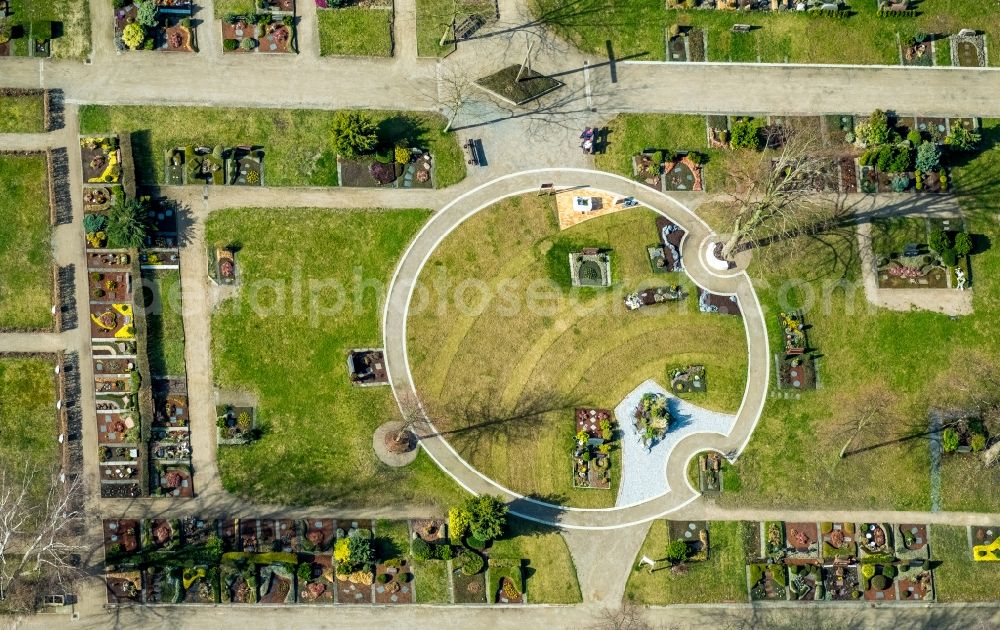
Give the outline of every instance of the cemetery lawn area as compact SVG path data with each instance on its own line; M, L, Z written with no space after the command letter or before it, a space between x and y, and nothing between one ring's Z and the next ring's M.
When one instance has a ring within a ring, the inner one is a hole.
M321 55L341 55L391 57L393 52L392 29L392 19L393 13L391 9L369 8L350 6L337 9L317 9Z
M41 358L14 358L0 357L0 461L10 465L9 472L18 472L25 463L35 465L38 474L33 488L39 497L47 491L50 479L49 475L57 471L60 457L56 421L56 386L53 361Z
M40 95L10 96L0 96L0 133L44 133L44 96Z
M553 198L531 195L507 199L469 218L441 243L418 280L417 295L426 290L431 308L412 308L408 320L408 351L417 389L441 430L454 430L448 439L478 470L514 491L577 507L607 507L615 504L620 451L612 451L612 490L572 489L570 448L575 431L573 407L614 409L629 392L650 377L664 385L667 365L705 364L710 391L693 403L718 411L735 412L743 398L746 369L746 342L742 318L699 313L695 288L683 274L653 274L645 247L658 241L654 213L647 209L632 209L592 219L564 231L558 230ZM613 286L607 289L570 289L568 254L588 245L610 249ZM689 293L688 300L633 312L625 311L623 297L647 280L655 286L681 283ZM493 298L480 308L482 292L458 290L462 282L483 283Z
M14 23L25 24L35 21L49 21L60 24L53 24L53 38L51 42L52 56L56 58L66 58L81 59L91 52L89 3L76 0L11 0L9 10L12 14L9 19ZM56 36L61 30L62 36Z
M450 602L449 576L447 562L442 560L428 560L424 561L414 561L414 573L420 589L415 590L416 602L423 604L445 604Z
M973 562L971 549L968 545L967 528L963 526L930 525L932 559L942 563L934 568L934 578L938 601L945 602L994 601L997 597L997 584L1000 579L1000 562Z
M905 38L920 32L954 34L962 28L973 28L985 32L990 43L1000 38L1000 16L995 12L984 12L980 0L923 0L917 7L917 17L878 18L876 2L849 2L853 15L845 19L811 17L793 12L694 10L666 10L663 0L605 0L599 8L580 10L566 4L563 0L532 0L532 11L539 20L548 13L551 28L585 52L607 55L606 40L611 40L617 58L641 54L642 59L665 60L665 34L670 25L677 24L704 29L708 40L708 61L755 61L772 62L900 65L895 33ZM729 30L737 23L758 26L751 33L734 34ZM989 66L1000 64L1000 52L990 45ZM936 45L948 48L948 40L942 39Z
M166 271L147 271L143 273L144 286L143 291L147 306L147 327L150 370L154 376L183 376L185 372L184 339L180 270L168 270Z
M636 603L646 605L663 605L691 603L745 602L747 598L745 569L745 559L739 521L713 521L708 524L709 536L709 561L687 562L688 572L684 574L673 574L670 570L670 563L663 560L668 541L668 529L666 521L658 519L653 522L636 558L635 563L645 556L657 561L657 571L650 574L648 564L630 573L625 590L625 597Z
M256 4L254 0L214 0L214 9L215 19L222 19L228 14L234 14L243 15L255 13Z
M980 364L998 365L1000 349L994 341L1000 336L1000 235L994 218L1000 178L1000 123L994 119L984 121L983 152L956 168L954 177L969 231L980 245L992 244L973 257L973 314L955 319L926 311L900 312L868 308L861 285L855 233L850 229L824 237L829 245L801 238L775 250L762 285L760 266L750 265L765 314L799 306L811 295L814 306L805 310L810 344L823 354L820 368L821 390L802 393L801 400L769 399L749 445L734 468L742 484L740 492L725 492L716 500L725 507L779 505L796 508L928 510L930 506L930 457L927 436L879 446L896 438L926 433L928 408L959 404L953 384ZM942 468L942 510L994 510L1000 499L1000 469L984 470L971 461L944 461ZM839 460L838 456L847 439L835 420L848 418L861 404L865 394L881 387L890 392L883 409L897 413L904 421L890 426L880 425L854 446L877 448ZM726 230L716 211L704 205L698 212L719 230ZM780 341L776 318L769 317L772 350ZM872 483L873 470L891 485ZM831 264L834 252L847 264ZM788 292L786 304L779 303L779 294ZM978 472L970 481L970 466Z
M213 213L206 226L207 243L241 243L237 261L245 287L263 279L285 287L286 307L274 308L263 289L258 299L263 308L256 314L244 293L217 306L212 321L212 347L216 384L223 389L247 390L259 396L257 415L263 425L263 438L247 446L219 448L218 459L223 485L229 491L254 501L350 508L373 508L404 504L434 506L437 510L459 501L463 493L424 453L409 467L395 470L379 463L371 447L374 428L397 415L397 407L389 387L355 388L348 381L346 357L349 348L381 346L381 312L385 288L402 250L431 213L425 210L330 210L269 208L229 210ZM316 292L321 314L310 322L309 278L341 286L347 294L342 308L336 310L337 292L331 287ZM301 288L291 296L292 274L301 274Z
M0 154L0 267L3 271L0 275L0 328L27 329L46 329L51 327L52 288L53 284L49 195L47 180L47 159L45 154L18 155Z
M163 156L165 149L189 144L213 146L219 144L234 146L251 144L264 147L265 182L270 186L334 186L338 184L336 157L332 147L330 130L335 111L238 108L144 106L104 106L88 105L80 109L81 133L131 132L137 177L141 185L164 184ZM465 160L453 134L443 133L444 119L435 113L379 111L366 111L378 124L381 137L390 147L397 140L406 139L430 150L436 162L435 181L440 188L460 182L465 176Z
M595 167L633 179L632 157L648 148L675 152L684 151L696 151L705 155L707 159L703 168L706 189L710 192L717 192L723 189L729 165L736 157L733 152L708 148L705 116L689 114L619 114L608 122L608 145L606 153L595 154Z
M571 604L580 603L582 599L574 563L564 539L557 529L540 525L511 515L507 520L506 532L503 539L495 541L489 553L491 558L528 559L525 575L529 602L536 604Z

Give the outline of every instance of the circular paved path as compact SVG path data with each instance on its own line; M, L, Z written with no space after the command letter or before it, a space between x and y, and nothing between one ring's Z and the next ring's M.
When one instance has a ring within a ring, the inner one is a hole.
M512 513L530 520L571 529L613 529L650 520L684 506L698 496L687 480L687 463L698 451L713 449L736 456L745 447L759 418L767 394L770 362L766 328L761 309L748 276L743 272L719 273L709 270L701 254L712 231L700 218L668 196L620 176L582 169L545 169L511 174L489 182L462 195L436 213L415 238L401 259L391 283L384 311L384 348L391 386L397 399L418 400L407 357L407 314L412 292L423 266L442 240L465 219L505 197L537 191L541 183L554 183L557 187L584 186L632 196L642 204L676 222L689 232L681 248L688 274L696 284L712 292L738 296L747 333L748 367L746 389L733 431L727 435L702 433L689 436L678 443L668 460L666 473L670 491L643 503L619 508L591 509L565 507L546 503L517 494L483 475L462 458L427 419L418 429L423 447L436 463L466 489L475 494L495 494L506 500Z

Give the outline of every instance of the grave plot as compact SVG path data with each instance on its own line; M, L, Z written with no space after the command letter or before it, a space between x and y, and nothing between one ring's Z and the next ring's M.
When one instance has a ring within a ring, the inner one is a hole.
M694 393L703 393L707 391L707 382L705 376L705 367L702 365L689 365L673 369L670 373L671 389L675 394Z
M959 33L949 38L951 47L951 60L953 66L968 67L987 67L984 36L970 29L964 29Z
M861 574L862 586L865 601L893 601L897 600L895 579L897 575L897 570L894 564L878 564L866 563L860 565L859 570Z
M217 419L217 437L219 445L233 445L249 443L254 437L256 426L256 415L254 407L246 406L223 405L216 407Z
M183 539L185 545L204 545L212 536L217 535L217 522L192 516L179 519L179 526Z
M611 452L615 445L616 427L610 411L604 409L576 408L575 415L576 434L572 451L573 471L573 487L580 488L610 489L612 485L612 463Z
M131 519L103 519L103 526L105 555L114 561L123 557L141 551L141 534L139 521Z
M785 560L786 564L805 564L817 559L819 554L819 530L816 523L802 522L784 522Z
M736 296L727 296L712 293L698 287L698 294L699 310L704 313L714 313L726 315L742 316L738 300Z
M477 551L470 549L465 549L452 563L452 577L453 601L457 604L487 604L487 585L485 577L486 558Z
M93 368L96 376L105 375L113 375L124 376L128 375L135 370L136 366L133 358L97 358L95 357L93 361Z
M979 453L985 449L991 438L981 418L962 418L955 421L941 433L941 443L943 452L949 454L962 454Z
M107 604L143 604L142 575L140 571L133 571L109 572L105 576L107 595Z
M319 604L326 603L333 603L335 590L335 571L332 555L315 555L309 556L299 565L297 576L298 592L298 602Z
M509 605L526 603L527 598L525 588L522 561L518 559L499 559L489 558L488 563L488 577L489 585L488 590L490 603Z
M105 270L128 269L131 267L131 258L127 252L109 251L105 250L103 251L87 251L87 258L88 269L95 270Z
M114 303L112 304L91 304L89 308L91 317L90 328L92 338L107 339L116 339L131 340L135 338L134 318L131 304L125 303Z
M295 591L294 586L295 576L290 567L282 563L272 563L258 566L259 578L259 587L260 597L259 602L263 604L288 604L295 603Z
M686 562L708 561L710 548L708 523L704 521L679 521L667 520L669 541L681 540L686 544L687 548Z
M571 273L572 285L578 287L611 287L611 275L610 254L601 252L598 248L585 248L581 251L569 253L569 264Z
M821 524L822 546L822 556L825 560L848 559L857 558L858 552L855 535L855 527L853 523L835 522L825 522Z
M897 40L900 52L901 64L904 66L929 67L934 65L935 53L935 45L934 36L924 33L919 33L902 39L897 32Z
M349 351L347 358L347 365L349 377L352 384L359 386L388 385L388 376L385 366L384 354L382 349L364 348Z
M787 600L787 568L781 564L750 564L747 568L747 575L750 597L751 601L774 600Z
M186 603L203 604L212 604L217 603L216 594L219 576L217 568L202 565L183 569L181 573L181 584L184 596L182 601Z
M299 552L300 542L299 522L293 519L276 519L274 522L275 533L274 534L275 539L272 545L273 551L287 552Z
M447 523L445 519L414 519L409 522L410 530L412 535L420 538L431 545L448 543L447 528Z
M788 589L790 599L796 601L822 601L825 597L825 588L823 584L823 569L816 563L802 563L789 567L789 573L790 577Z
M227 160L228 180L229 185L250 186L264 186L264 153L262 149L246 146L240 146L230 149Z
M157 496L179 497L186 498L194 496L190 463L190 447L186 440L177 443L152 442L150 447L153 469L151 476L152 495Z
M221 601L227 603L249 604L258 602L258 592L256 587L258 583L257 566L251 563L242 568L224 561L220 567L220 579Z
M717 494L723 492L723 459L721 455L714 452L700 455L698 459L698 481L699 489L702 494Z
M513 64L491 74L476 80L474 84L492 96L510 105L517 106L522 106L562 87L563 83L552 77L543 75L528 67L523 67L519 64Z
M124 377L110 376L95 376L95 389L97 394L112 393L129 393L133 390L131 380L128 376Z
M406 604L414 602L414 574L409 556L410 542L409 522L380 520L376 523L374 545L376 562L375 573L375 583L373 588L375 604Z
M271 549L265 549L259 542L258 519L246 518L238 520L238 549L246 553L262 553Z
M23 23L19 21L28 17L23 14L18 2L12 12L10 0L6 0L0 4L0 56L0 57L15 56L41 58L47 58L51 56L51 45L53 37L53 21L33 19ZM61 28L61 22L56 22L57 28ZM39 9L30 9L33 13ZM4 20L13 14L14 17ZM22 13L20 17L16 15Z
M882 554L892 554L894 551L894 545L892 537L892 526L886 523L861 523L857 529L857 534L856 538L862 559L867 555Z
M983 562L1000 562L1000 526L996 525L988 526L969 526L969 538L971 550L971 554L974 561Z
M680 272L684 270L680 252L681 243L686 235L686 231L665 217L660 216L656 217L656 225L661 243L647 248L652 268L655 273L672 272Z
M380 149L371 154L350 158L338 156L338 168L340 175L340 185L347 187L433 188L434 164L431 154L422 150L400 147Z
M624 299L624 305L629 310L637 310L645 307L686 300L688 293L684 291L680 285L669 285L664 287L654 287L626 295Z
M667 30L667 60L678 62L706 62L706 46L705 33L703 29L688 26L672 25Z
M296 53L295 20L294 15L278 15L267 12L240 15L234 14L226 15L221 21L222 44L224 53L229 54L252 53L279 54Z
M761 541L762 545L761 550L762 557L770 559L774 561L781 561L785 556L784 525L781 521L769 521L761 524Z
M337 538L334 549L334 557L337 563L336 600L338 604L371 603L373 595L375 550L373 546L372 521L359 519L348 522L338 521L336 533Z
M108 184L120 182L122 173L121 160L121 153L118 136L82 136L80 140L81 159L83 171L83 179L85 183L97 183Z
M213 270L215 274L210 274L212 279L218 284L229 285L235 285L237 281L237 276L236 253L235 248L227 248L215 247L211 257L214 262Z
M778 313L778 324L783 336L784 352L775 354L776 369L775 373L778 389L815 389L817 385L817 365L814 354L809 348L803 314L799 311L790 314L784 312Z
M224 518L216 522L218 536L222 542L224 551L242 551L240 536L240 519Z
M729 127L729 118L725 115L708 115L706 118L706 127L708 147L716 149L729 149L731 135Z
M700 153L691 151L689 152L676 154L667 159L663 166L662 185L662 190L666 192L675 191L703 191L704 187L702 175L702 166L705 156Z
M138 444L140 438L138 425L134 420L131 400L130 396L106 394L97 395L97 407L98 439L101 445Z
M176 604L182 601L183 591L181 587L181 570L175 567L155 566L150 566L143 571L144 599L147 604Z
M310 553L327 553L332 551L336 537L336 521L332 519L320 519L312 518L301 521L302 540L300 542L301 550Z
M186 393L181 387L182 381L165 381L159 380L153 390L154 413L153 428L164 429L163 433L172 433L174 429L184 429L183 433L187 431L189 420L188 401Z
M114 13L115 44L118 51L152 50L168 52L197 52L195 33L191 19L193 8L192 3L182 0L136 0L117 8Z
M845 563L831 566L823 567L823 581L827 599L835 601L847 601L860 599L863 594L860 589L861 585L857 565L849 565Z
M969 263L968 256L972 248L972 238L961 230L961 219L937 220L932 222L921 218L873 219L871 245L877 269L878 287L885 289L905 288L912 289L939 289L953 287L952 280L958 278L967 279L969 275Z
M947 136L949 129L947 123L947 119L940 117L925 117L919 116L914 118L914 129L919 132L925 138L937 143L942 143Z
M847 114L831 114L822 116L821 129L822 127L824 141L827 146L837 147L853 144L855 139L854 124L854 116Z
M648 150L632 157L633 176L635 180L657 190L662 190L663 184L662 178L663 172L663 155L662 151L650 151Z
M132 279L130 273L121 271L92 271L88 274L90 302L110 303L127 303L132 301Z
M172 550L177 548L180 544L180 534L179 523L166 519L158 519L145 520L142 522L143 540L143 548L149 550Z
M106 212L113 205L116 194L122 194L119 188L110 186L96 185L85 185L83 191L83 196L84 210L85 214L98 213Z
M184 183L190 185L226 185L226 172L225 149L220 145L213 148L203 147L196 147L189 145L183 148L185 172Z
M935 598L929 553L928 527L922 524L904 524L896 525L895 546L895 554L898 559L897 569L898 573L897 578L899 599L903 601L931 601Z

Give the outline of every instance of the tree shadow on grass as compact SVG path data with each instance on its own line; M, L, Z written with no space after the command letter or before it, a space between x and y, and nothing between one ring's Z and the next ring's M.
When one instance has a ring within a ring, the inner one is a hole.
M418 148L428 148L429 140L427 136L428 129L424 121L414 116L404 115L395 115L378 122L377 134L381 145L385 147L393 147L399 145L403 145L411 147L422 145Z

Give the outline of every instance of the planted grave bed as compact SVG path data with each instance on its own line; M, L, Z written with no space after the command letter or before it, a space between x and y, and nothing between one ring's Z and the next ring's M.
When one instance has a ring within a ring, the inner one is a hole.
M822 549L821 554L825 560L838 559L852 559L857 557L858 553L855 535L855 527L853 523L837 522L826 522L821 524Z
M230 405L216 406L217 422L217 435L218 443L224 445L249 443L253 438L256 426L256 415L254 407Z
M784 522L784 534L786 557L788 563L792 564L799 563L803 560L812 560L818 558L819 548L819 530L815 522Z
M810 563L808 564L801 564L789 567L789 583L788 590L790 598L795 601L816 601L825 599L825 588L823 584L823 568L817 564Z
M555 79L541 74L529 68L524 68L520 65L516 64L504 68L494 73L476 80L475 84L490 94L510 104L517 106L523 105L563 86L563 83Z
M83 179L85 183L98 183L107 184L119 182L122 173L121 162L121 153L117 136L85 136L80 139L81 160L83 171Z
M487 604L487 585L485 575L486 560L480 553L467 548L460 556L453 561L452 568L453 601L457 604Z
M698 292L699 310L704 313L713 313L725 315L731 315L742 316L737 297L715 294L704 290L699 287Z
M327 554L310 556L300 565L297 582L298 586L298 602L303 603L333 603L335 595L335 573L333 557ZM304 566L309 567L305 570L300 567Z
M772 600L787 600L787 571L785 566L781 564L757 564L748 564L747 571L751 601Z
M268 12L244 15L230 14L223 18L221 25L223 52L228 53L273 53L277 54L297 52L295 44L295 18L291 15L274 15Z
M709 560L709 530L707 521L679 521L672 520L667 521L669 541L679 540L684 542L687 547L685 562L703 562Z
M192 26L191 17L193 8L191 2L163 2L156 0L137 0L114 9L115 44L118 51L135 50L156 50L170 52L197 52L195 32Z

